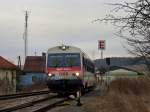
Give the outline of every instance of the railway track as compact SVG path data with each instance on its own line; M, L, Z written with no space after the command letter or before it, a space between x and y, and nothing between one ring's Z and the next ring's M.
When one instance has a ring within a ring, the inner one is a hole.
M51 93L48 91L39 91L37 92L23 93L17 94L3 95L0 96L0 100L4 100L16 98L26 97L31 96L39 95Z
M56 95L51 96L53 95L49 96L47 96L47 97L32 101L17 105L14 106L1 109L0 108L0 112L11 112L13 111L18 112L22 111L20 112L44 112L53 108L54 108L60 104L61 104L66 101L68 101L71 99L67 98L58 98L58 96Z
M40 102L46 101L47 100L52 99L56 97L56 95L54 96L50 96L36 100L28 102L21 104L16 105L11 107L8 107L1 109L0 108L0 112L9 112L13 111L24 108L32 106Z
M11 111L16 112L44 112L52 109L57 107L58 106L62 105L63 106L64 106L63 102L68 101L75 100L77 99L69 98L63 98L55 94L48 94L51 92L47 91L38 91L40 92L25 93L19 94L15 94L0 96L0 100L2 101L8 99L13 99L10 103L9 101L6 105L5 103L3 104L4 106L1 105L0 110L0 112L13 112ZM45 97L45 95L41 97L42 96L38 96L39 95L44 95L42 94L47 94ZM26 96L30 96L32 96L30 97L32 98L28 97ZM20 98L22 99L17 99ZM36 96L34 95L38 95ZM23 97L24 97L25 97L24 99ZM26 97L28 98L26 99Z
M67 101L71 100L67 98L62 98L64 99L59 99L59 100L52 103L50 103L36 110L32 111L33 112L45 112L54 108L58 106L66 101Z
M75 101L77 99L69 98L64 98L57 96L59 95L53 94L47 94L46 96L38 98L39 99L34 98L36 99L25 101L27 102L21 102L21 101L14 105L9 105L6 107L0 108L0 112L45 112L57 107L61 106L59 105L63 106L66 105L62 102L68 101L69 101L69 102L73 100ZM36 94L39 94L35 92L33 92ZM46 94L46 91L45 92ZM23 104L20 104L21 103Z

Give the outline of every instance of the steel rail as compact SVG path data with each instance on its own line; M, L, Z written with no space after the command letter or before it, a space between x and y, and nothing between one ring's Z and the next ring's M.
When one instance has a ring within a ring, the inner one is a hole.
M57 95L53 96L48 96L48 97L37 100L30 102L25 103L11 107L6 108L2 109L0 109L0 112L9 112L17 110L24 108L29 107L41 102L51 99L56 98Z
M50 104L48 104L48 105L41 108L37 110L33 111L34 112L45 112L54 108L58 106L64 102L67 101L71 100L67 98L66 98L64 99L63 99L54 103Z
M0 96L0 100L4 100L16 98L25 97L36 95L47 94L51 92L49 91L38 91L38 92L24 93L14 94L6 95L2 95Z

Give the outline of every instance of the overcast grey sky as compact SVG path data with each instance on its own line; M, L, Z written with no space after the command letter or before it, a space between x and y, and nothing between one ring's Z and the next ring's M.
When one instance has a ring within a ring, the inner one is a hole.
M114 28L109 24L91 23L94 19L101 18L105 16L110 11L112 7L105 4L110 2L112 3L117 1L115 0L0 0L0 55L11 59L16 60L19 55L24 56L24 43L23 39L24 25L24 14L26 9L30 11L29 16L29 26L28 31L29 35L28 36L29 44L28 46L29 50L28 55L34 55L35 50L39 56L42 52L46 52L48 48L64 43L64 44L76 46L80 48L84 51L92 58L100 58L100 53L97 48L98 40L102 39L106 40L106 49L104 52L104 57L121 56L130 56L123 47L122 44L126 45L122 39L114 37ZM122 0L117 0L118 2Z

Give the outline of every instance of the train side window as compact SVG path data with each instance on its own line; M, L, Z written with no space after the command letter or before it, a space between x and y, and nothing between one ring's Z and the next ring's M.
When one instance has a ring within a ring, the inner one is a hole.
M94 73L94 66L92 62L90 60L83 57L83 65L86 71L93 73Z
M84 61L82 61L84 66L85 66L85 58L83 56L82 60Z
M84 58L84 66L86 71L88 71L88 65L87 60L88 59Z

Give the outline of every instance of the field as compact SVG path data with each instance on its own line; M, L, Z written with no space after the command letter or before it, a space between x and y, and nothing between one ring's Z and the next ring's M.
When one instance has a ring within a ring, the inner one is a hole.
M148 78L142 77L143 78L127 79L129 78L115 80L111 82L108 92L103 96L99 96L93 99L89 102L84 105L84 107L85 111L90 112L150 112L150 81Z

